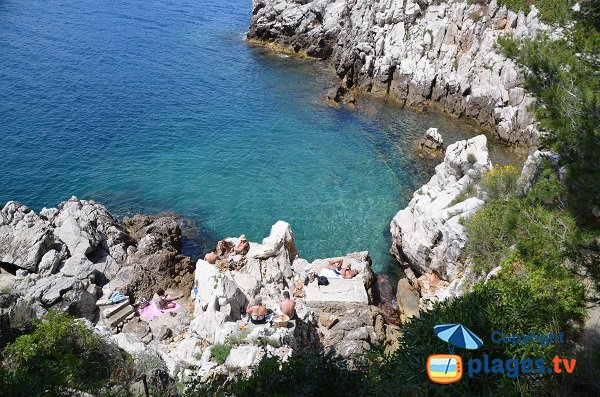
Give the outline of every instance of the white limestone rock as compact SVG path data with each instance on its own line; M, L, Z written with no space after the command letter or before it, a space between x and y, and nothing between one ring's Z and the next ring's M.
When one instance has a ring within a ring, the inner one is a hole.
M225 367L230 370L235 370L246 369L253 366L257 365L260 361L264 354L263 351L259 347L251 345L242 345L231 349L230 353L225 362Z
M451 115L472 117L482 125L495 130L500 138L511 144L536 145L538 140L535 120L526 106L534 99L524 92L511 96L510 91L522 85L522 74L515 63L502 55L496 46L497 38L508 35L533 38L539 32L557 33L554 29L540 22L538 10L533 5L527 14L513 12L495 1L470 4L463 0L451 0L440 2L421 0L387 0L376 2L365 0L315 0L311 1L285 0L253 0L253 17L248 36L253 39L274 43L318 58L330 60L345 87L364 89L376 95L390 96L409 106L421 107L428 101L439 102Z
M0 261L12 264L31 272L37 272L39 263L44 255L51 249L54 243L54 237L51 229L48 224L27 207L15 202L9 201L0 212Z
M214 343L216 331L221 328L224 323L241 319L242 313L246 309L247 299L243 292L237 286L234 281L221 272L214 266L203 260L198 260L196 265L195 282L199 286L199 290L195 305L194 314L194 318L191 323L191 330L194 336L205 340L210 343Z
M407 207L399 212L391 222L392 244L392 252L400 262L411 268L419 277L422 298L440 298L447 295L449 284L464 278L469 263L464 259L463 250L466 240L466 236L462 221L472 215L484 202L476 197L471 197L461 202L456 202L462 192L481 175L491 168L487 147L487 139L483 134L465 141L459 141L449 146L445 155L444 162L436 167L435 174L428 183L416 192ZM455 291L460 294L460 287Z

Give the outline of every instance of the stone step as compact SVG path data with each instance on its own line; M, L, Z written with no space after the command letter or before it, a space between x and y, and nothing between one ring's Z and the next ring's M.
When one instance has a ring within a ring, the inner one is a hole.
M104 309L103 312L105 318L108 318L119 311L125 307L129 305L129 302L130 301L126 300L122 302L115 305L112 305Z
M135 309L130 305L128 305L124 307L119 311L107 318L110 327L114 327L116 326L121 322L127 319L127 318L135 313Z

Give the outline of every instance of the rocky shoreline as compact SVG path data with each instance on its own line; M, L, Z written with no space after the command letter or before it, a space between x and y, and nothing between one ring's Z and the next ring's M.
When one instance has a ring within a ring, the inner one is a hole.
M496 133L501 140L511 145L529 147L538 145L537 124L528 108L535 100L522 89L522 76L514 62L500 54L496 44L497 38L510 35L517 38L534 37L539 32L547 32L551 29L538 20L538 11L532 6L529 14L517 13L497 4L496 0L481 2L454 0L443 2L428 0L385 1L375 4L365 0L253 0L252 22L247 37L252 42L260 42L286 49L294 53L329 61L333 65L340 80L340 87L332 89L331 100L344 101L345 92L356 90L394 99L410 108L437 107L454 116L474 119L481 126Z
M327 258L310 262L299 257L290 225L282 221L277 222L262 243L251 243L243 265L234 269L210 264L202 259L195 263L180 253L181 239L180 219L171 214L153 217L139 215L119 220L98 203L74 197L55 208L45 208L38 214L17 202L8 202L0 213L0 327L3 343L27 330L33 318L41 318L50 310L65 311L86 321L90 327L136 359L151 355L162 361L170 377L196 376L205 378L218 374L233 374L249 371L263 356L275 356L285 359L295 350L313 347L336 351L340 356L349 357L377 346L391 346L397 338L399 328L391 321L390 310L378 306L378 292L374 287L376 278L367 252L350 253L342 259L359 273L351 280L331 278L328 286L319 286L315 278L328 264ZM297 318L286 328L255 326L242 327L245 306L259 295L267 307L274 309L278 306L283 291L290 291L296 301ZM181 293L180 308L173 316L161 316L149 321L139 316L142 301L152 299L157 288L163 288L172 294ZM225 362L219 364L211 355L212 345L225 343L231 345L231 352ZM116 290L126 296L126 301L111 305L105 302Z

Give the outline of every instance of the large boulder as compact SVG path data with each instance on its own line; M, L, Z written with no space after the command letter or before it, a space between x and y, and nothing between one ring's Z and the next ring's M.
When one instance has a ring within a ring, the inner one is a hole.
M21 204L11 201L6 204L0 213L0 262L5 262L31 272L37 272L39 263L43 257L54 245L54 237L51 229L48 224L32 211L32 210Z
M427 154L435 156L441 155L444 153L443 144L443 139L437 128L429 128L426 132L424 136L420 140L418 146L421 152Z
M191 331L194 336L205 340L210 343L214 343L216 331L225 323L240 320L247 304L247 299L243 292L237 286L234 281L221 272L213 265L203 260L198 260L196 266L195 279L195 283L198 287L198 294L195 305L194 314L194 318L191 323Z
M243 345L232 349L230 353L225 362L226 368L233 370L237 370L246 369L253 366L257 365L264 354L262 350L259 347L250 345Z

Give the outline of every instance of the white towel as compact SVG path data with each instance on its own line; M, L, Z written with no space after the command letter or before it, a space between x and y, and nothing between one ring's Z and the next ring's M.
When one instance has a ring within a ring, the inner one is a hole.
M327 277L328 279L333 278L342 278L341 275L337 274L334 270L326 268L323 268L320 273L320 274L318 275Z

